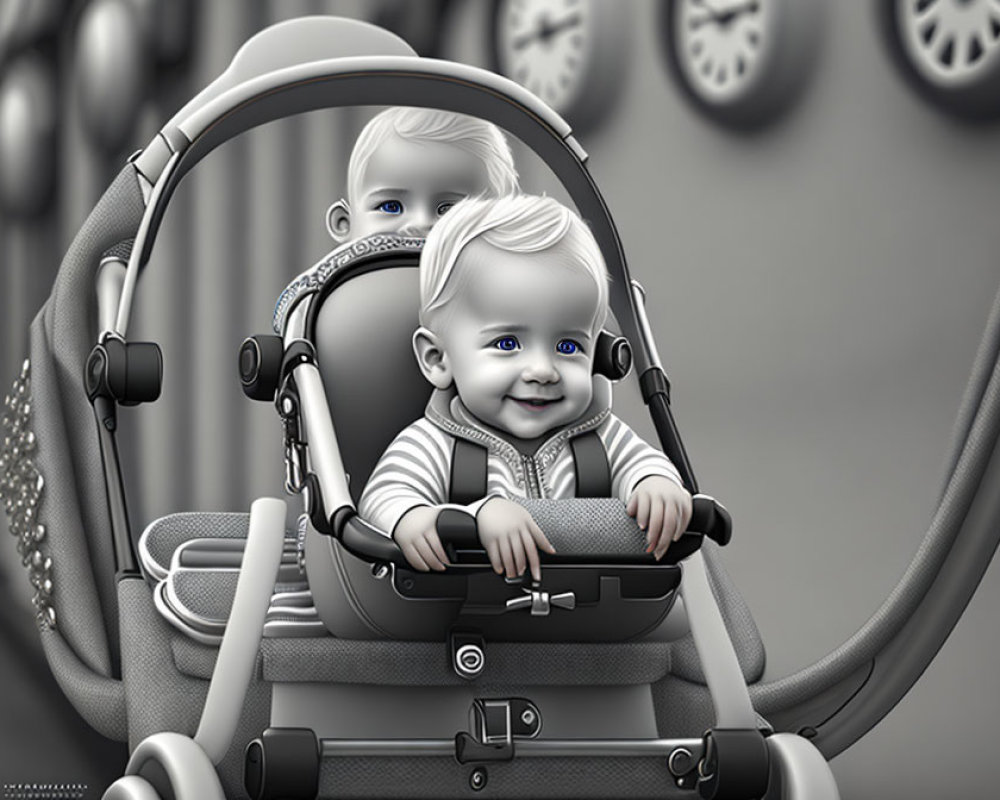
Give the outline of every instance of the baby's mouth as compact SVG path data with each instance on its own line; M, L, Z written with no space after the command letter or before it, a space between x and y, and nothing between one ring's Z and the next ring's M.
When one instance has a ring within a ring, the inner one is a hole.
M514 400L519 406L533 412L542 411L562 401L563 397L551 398L519 398L510 396L510 399Z

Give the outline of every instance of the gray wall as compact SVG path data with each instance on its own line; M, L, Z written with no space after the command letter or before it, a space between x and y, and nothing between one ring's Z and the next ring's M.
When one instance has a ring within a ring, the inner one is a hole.
M768 679L786 675L822 656L850 636L887 596L920 543L936 501L954 415L996 285L1000 234L995 208L1000 176L1000 127L972 128L951 122L912 94L892 67L869 3L827 3L816 69L799 104L774 127L751 137L726 132L691 111L668 75L655 30L653 0L629 0L632 31L620 101L612 114L580 137L623 237L633 273L649 290L653 326L674 387L674 408L702 487L730 507L737 527L726 561L754 612L768 648ZM326 252L323 210L342 193L343 157L362 118L356 114L320 114L271 126L217 151L179 192L137 308L138 331L163 342L170 381L162 402L127 419L146 458L129 453L137 520L184 508L242 508L256 494L278 491L277 428L267 407L249 408L235 387L233 353L242 335L265 329L272 300L286 280ZM989 617L1000 596L995 566L939 657L897 710L833 764L845 799L984 797L1000 779L991 736L1000 701L991 680L1000 664L1000 642ZM221 69L244 36L275 19L315 11L370 15L371 4L303 1L249 5L199 4L198 45L188 77L150 102L134 142L141 144L183 99ZM488 3L459 1L445 31L445 55L485 66ZM60 215L66 238L93 200L96 167L66 168ZM618 399L627 416L648 431L634 395ZM529 189L548 186L544 171L528 163L523 170ZM11 226L0 223L0 240L8 254L21 245ZM74 166L86 148L71 131L63 135ZM7 319L14 305L10 267L4 282ZM186 355L195 337L210 344L189 364Z
M727 560L758 621L768 648L768 677L779 677L813 661L853 634L888 594L920 543L936 501L954 416L997 282L1000 242L995 210L1000 179L1000 128L969 130L942 117L909 92L893 69L868 3L827 3L820 64L798 108L777 127L751 139L729 135L691 113L662 68L649 6L636 7L631 71L618 117L586 139L594 173L619 223L634 275L644 282L660 312L653 321L675 387L675 409L703 488L726 502L738 526ZM1000 596L995 567L941 656L902 704L871 734L833 763L845 798L985 797L1000 779L991 741L999 700L991 679L1000 663L1000 643L988 619Z

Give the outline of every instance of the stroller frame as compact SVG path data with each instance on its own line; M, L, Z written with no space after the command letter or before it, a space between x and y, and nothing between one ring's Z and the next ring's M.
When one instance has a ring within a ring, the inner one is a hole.
M96 549L115 569L123 619L147 589L133 556L114 438L114 404L150 400L158 393L159 365L155 351L125 342L132 296L140 272L147 262L168 201L184 174L221 142L266 121L317 108L344 105L423 105L478 115L500 125L534 149L561 180L593 231L615 281L611 294L612 311L634 348L636 369L662 445L694 493L698 487L669 410L669 386L645 318L641 288L630 280L622 248L606 206L585 167L586 156L563 121L524 89L493 74L462 65L417 58L402 41L372 26L327 17L286 22L260 34L240 51L229 70L185 108L126 167L95 212L96 224L73 246L102 256L76 270L47 309L47 330L34 336L59 336L54 318L64 312L68 327L86 328L86 312L70 310L68 301L97 284L101 320L110 320L89 357L79 343L54 364L38 364L40 389L78 384L80 364L87 363L87 397L98 417L97 438L88 466L103 479L87 487L93 498L103 493L113 536ZM261 767L249 780L254 796L316 796L322 756L356 758L431 757L473 765L468 786L417 790L466 797L467 789L493 796L582 796L592 781L591 796L608 796L600 772L616 762L611 784L628 772L640 773L634 796L689 796L696 785L702 797L837 798L837 791L825 759L809 741L794 734L763 731L709 582L702 553L695 551L683 563L682 595L715 710L715 728L701 738L626 740L538 740L513 743L511 722L496 728L487 707L480 705L482 727L457 744L454 740L318 742L299 731L270 731L251 745L246 758ZM106 792L105 798L224 797L216 766L230 758L245 695L255 680L263 619L280 562L284 533L284 503L259 499L252 508L236 593L195 735L159 732L134 743L126 775ZM401 558L393 542L357 523L317 367L303 358L285 364L301 397L308 458L332 532L350 551L374 562L399 564ZM108 625L110 641L72 632L74 622L94 614L91 608L67 611L66 640L52 624L43 634L47 655L85 717L107 735L124 739L125 691L114 678L116 654L115 626ZM578 772L564 784L538 781L544 769L522 764L520 757ZM286 348L300 333L295 315L286 328ZM93 542L107 525L82 523ZM123 641L122 673L128 678L130 645ZM70 684L88 671L98 676L85 686ZM819 706L842 702L836 694L819 700ZM496 777L486 789L484 763ZM371 786L340 791L362 796ZM103 599L99 575L92 594Z

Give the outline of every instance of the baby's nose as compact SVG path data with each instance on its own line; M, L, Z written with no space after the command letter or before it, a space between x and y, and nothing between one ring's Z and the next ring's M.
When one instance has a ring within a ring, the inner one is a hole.
M419 208L413 211L409 216L404 227L400 229L400 233L411 236L421 237L425 237L433 225L435 220L432 214L427 209Z
M531 382L548 383L557 382L560 378L559 373L551 356L547 354L537 353L535 354L530 354L522 373L523 380Z

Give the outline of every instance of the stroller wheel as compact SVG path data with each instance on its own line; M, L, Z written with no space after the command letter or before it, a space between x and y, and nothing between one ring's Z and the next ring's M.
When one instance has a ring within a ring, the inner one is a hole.
M162 800L162 796L156 791L150 783L140 776L131 775L120 778L110 785L102 796L102 800Z

